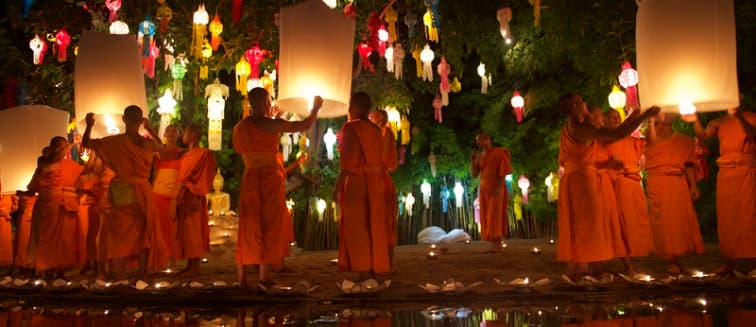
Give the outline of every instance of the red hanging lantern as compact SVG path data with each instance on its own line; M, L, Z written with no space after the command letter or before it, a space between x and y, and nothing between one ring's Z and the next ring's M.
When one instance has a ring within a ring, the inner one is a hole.
M356 19L357 15L357 10L356 5L352 2L351 2L345 6L344 9L344 15L353 19Z
M369 70L374 73L374 69L371 62L370 63L369 57L373 50L370 45L369 46L367 42L363 41L363 42L359 44L357 49L358 53L362 59L363 65L363 69L365 70Z
M57 47L58 62L65 62L67 59L67 46L71 43L71 38L69 34L64 29L60 29L55 36L55 42L58 48Z
M519 91L514 91L513 96L510 102L510 103L513 108L518 123L522 122L524 118L524 98L520 95Z
M251 67L251 71L250 76L253 78L259 78L259 64L263 61L264 57L264 51L257 45L255 45L249 49L245 52L245 56Z

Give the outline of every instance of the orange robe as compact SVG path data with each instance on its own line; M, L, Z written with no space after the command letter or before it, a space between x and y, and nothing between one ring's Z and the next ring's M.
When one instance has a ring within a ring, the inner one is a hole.
M257 127L250 118L245 118L234 127L233 134L233 144L235 151L241 155L245 163L245 169L242 179L239 196L239 227L237 236L236 263L240 265L258 264L281 265L284 257L289 255L288 240L290 236L291 225L284 220L290 218L286 204L285 183L285 171L278 157L278 147L279 137L278 133L268 133Z
M685 174L685 164L696 164L694 139L676 132L671 138L646 147L645 151L646 159L645 168L647 172L647 194L650 218L653 234L655 253L664 258L673 258L688 253L703 253L703 244L697 217L690 194Z
M10 194L6 194L4 195L0 193L0 265L9 265L13 264L13 236L11 218L11 213L15 211L18 207L17 196Z
M600 194L598 173L594 165L594 153L592 144L584 144L577 141L570 135L566 124L561 133L558 160L559 164L564 167L564 174L560 180L558 200L558 230L559 240L557 246L557 260L570 262L585 263L607 260L613 258L614 254L611 246L610 227L607 219L602 218L603 207Z
M756 310L746 310L738 308L732 308L728 314L728 326L733 327L744 327L751 326L756 320Z
M647 256L653 250L653 245L650 221L647 208L645 192L642 187L639 164L645 144L645 140L629 136L608 145L608 149L612 156L624 163L624 169L616 173L613 184L620 216L620 224L623 240L630 257Z
M78 216L79 220L79 228L82 233L82 237L79 238L78 249L78 264L84 264L89 259L90 255L88 251L88 239L90 231L90 220L95 219L92 215L92 210L95 206L94 198L85 192L83 191L91 191L97 178L92 174L82 174L77 182L76 189L80 192Z
M28 259L33 261L37 270L58 269L79 263L79 240L86 236L85 231L80 230L80 222L78 217L79 199L74 187L83 167L75 162L67 159L63 159L58 162L41 167L36 170L27 189L38 192L39 198L35 204L32 220L30 250Z
M482 154L479 161L480 167L480 175L479 198L481 236L484 241L493 241L506 237L508 230L507 220L508 194L505 183L502 183L498 189L498 194L496 194L498 181L504 179L506 175L511 174L512 170L510 159L511 155L507 149L500 147L494 147Z
M599 194L602 210L601 216L605 219L609 227L609 232L608 236L613 254L614 258L623 258L628 256L628 250L624 241L620 225L620 213L617 204L617 198L614 190L613 181L616 177L617 173L615 170L604 168L597 169L598 175L598 180ZM607 144L596 141L594 144L594 159L598 162L606 161L611 159L611 155L608 150Z
M107 192L111 181L115 175L113 171L103 166L99 171L93 174L95 180L92 189L92 204L89 209L89 229L87 233L87 259L103 263L107 261L107 225L110 207L109 198Z
M14 266L26 268L33 268L33 261L28 259L31 236L31 225L34 207L37 200L37 196L20 196L19 205L21 211L18 216L18 220L16 228L16 233L14 243L14 249L15 255L14 262Z
M663 312L659 317L662 326L673 327L709 327L713 326L712 316L709 314L703 314L676 309L669 309L665 308ZM734 326L731 323L730 326Z
M341 214L339 221L339 246L338 265L340 271L352 271L382 273L389 273L391 269L388 254L389 240L387 239L385 186L384 185L383 142L379 128L367 120L352 120L343 125L338 146L340 157L340 168L344 176L343 188L336 191L340 192L339 203Z
M717 161L719 168L717 178L716 193L719 245L721 253L728 258L756 258L756 203L756 138L750 138L746 136L739 122L733 117L728 117L719 128L717 136L720 142L720 156ZM756 113L750 112L743 112L745 119L756 126Z
M148 269L161 269L167 265L167 246L163 239L159 223L159 216L156 209L151 185L148 179L157 148L145 148L135 143L125 134L121 134L98 139L91 140L90 146L102 161L104 165L115 173L109 188L110 215L107 220L107 258L125 258L135 256L145 249L149 249Z
M175 230L176 232L176 218L177 198L180 188L178 182L178 178L181 159L171 160L163 160L157 159L155 163L155 174L153 182L153 194L157 211L159 215L159 225L160 223L163 238L169 246L169 251L168 256L174 258L172 252L173 248L172 244L176 241Z
M217 168L215 157L210 150L198 147L185 153L182 158L178 178L178 184L181 189L177 200L177 218L175 238L171 252L176 259L199 258L209 251L209 221L206 194L211 190L214 177Z
M386 205L385 209L386 217L386 224L387 238L389 245L393 246L397 244L397 227L398 207L396 187L390 174L398 167L398 160L396 148L396 140L390 127L384 126L381 131L383 142L383 152L384 150L383 160L385 168L385 173L383 177L385 189Z

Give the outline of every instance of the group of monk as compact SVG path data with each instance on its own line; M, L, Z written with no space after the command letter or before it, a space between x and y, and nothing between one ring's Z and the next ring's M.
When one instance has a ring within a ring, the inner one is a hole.
M600 262L621 258L628 275L633 276L638 273L630 258L648 256L651 252L668 261L670 275L692 272L680 264L678 258L689 253L703 253L703 244L694 202L699 198L695 139L671 129L677 115L663 112L656 106L644 111L634 110L623 122L617 110L602 111L597 107L589 108L578 94L568 94L560 99L559 108L569 118L561 133L558 161L565 171L560 181L558 207L558 234L557 260L567 262L567 277L574 280L586 275L605 273ZM704 130L695 114L681 116L683 120L693 123L696 136L703 140L716 136L720 142L719 170L716 193L718 226L720 249L728 262L715 273L732 271L735 258L756 258L756 242L753 237L756 230L756 127L756 114L732 108L727 116L714 120ZM644 121L648 121L644 138L630 136ZM645 184L641 183L641 170L646 174Z
M1 247L0 263L35 270L38 276L46 278L64 278L66 271L76 266L83 265L82 273L93 268L102 279L108 271L115 280L125 278L127 268L138 267L136 274L140 276L168 268L168 260L187 260L187 267L181 273L198 274L200 259L209 249L209 233L206 195L210 190L216 167L214 156L209 150L199 147L202 131L197 125L190 125L184 130L183 141L187 148L175 147L179 131L177 126L168 127L166 134L167 144L163 143L143 115L141 108L129 105L124 112L125 133L98 139L90 138L95 121L93 113L86 116L86 126L81 145L90 151L85 167L66 157L73 146L63 137L54 137L43 151L27 191L18 193L24 208L16 231L15 244ZM18 206L3 206L3 218L9 218L9 212ZM150 137L144 137L139 133L142 126L150 133ZM148 180L156 162L154 183ZM2 230L7 233L12 229L3 226ZM15 197L7 194L2 201Z

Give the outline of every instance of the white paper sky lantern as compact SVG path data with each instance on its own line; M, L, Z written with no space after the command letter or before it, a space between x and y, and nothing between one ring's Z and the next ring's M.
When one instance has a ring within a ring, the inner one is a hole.
M65 136L69 118L68 112L41 105L27 105L0 110L0 177L3 193L13 193L17 190L25 190L32 176L37 165L37 159L41 154L42 149L49 144L50 139L55 136Z
M124 126L121 117L125 108L130 105L136 105L142 108L145 118L148 114L144 78L137 39L130 35L118 35L88 31L84 31L79 42L78 56L76 58L74 82L75 113L78 124L79 132L83 133L85 127L84 118L88 112L93 112L97 121L92 131L92 137L97 138L124 132Z
M310 0L303 3L282 8L280 16L280 50L278 79L279 83L278 103L282 109L291 111L301 116L309 116L309 104L314 96L320 95L324 101L319 117L327 118L346 115L351 94L352 72L352 53L354 46L355 21L328 7L320 0Z
M655 0L640 2L636 18L636 31L637 65L639 73L639 90L641 107L656 105L668 112L678 112L681 103L691 103L700 111L711 111L722 110L739 105L738 86L737 82L734 7L732 0Z

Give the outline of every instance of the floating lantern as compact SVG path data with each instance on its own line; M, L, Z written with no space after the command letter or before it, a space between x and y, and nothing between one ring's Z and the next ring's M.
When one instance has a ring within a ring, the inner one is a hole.
M402 79L403 75L403 60L406 54L401 43L397 43L393 51L393 65L394 65L393 69L394 75L397 80Z
M478 74L481 78L481 94L487 94L488 92L488 88L491 84L491 76L490 74L486 75L486 70L485 66L486 65L481 62L477 68L477 72Z
M323 138L324 142L325 146L326 144L327 156L328 160L333 160L334 158L334 145L336 142L336 136L333 132L332 128L329 127L326 132Z
M524 118L524 98L520 95L519 91L515 90L511 99L510 103L513 108L518 123L522 122Z
M323 220L323 215L325 211L327 204L325 200L323 199L318 199L316 203L316 208L318 215L318 220L321 221Z
M509 23L512 18L512 13L511 8L507 7L503 7L498 9L496 13L496 17L499 24L499 30L502 37L505 41L510 39L511 33Z
M614 85L611 92L608 97L608 102L609 100L610 107L617 111L620 115L620 120L624 121L626 114L624 108L626 104L626 94L622 91L620 89L617 85Z
M175 108L177 101L173 98L172 93L170 89L166 89L163 96L158 99L157 101L159 105L157 111L161 116L159 131L158 135L162 137L168 125L170 125L172 115L175 114Z
M428 209L430 205L431 186L427 181L423 181L421 185L421 192L423 196L423 202L426 209Z
M412 211L414 203L415 203L415 199L411 192L407 194L407 195L405 198L405 209L410 217L412 217L412 215L413 211Z
M518 180L518 186L520 189L522 193L523 199L523 203L526 204L529 202L528 199L528 190L530 186L530 182L528 178L524 175L521 175L519 179Z
M236 90L240 91L242 95L246 96L248 91L247 86L247 82L251 69L249 62L242 56L235 66L236 76Z
M192 53L195 58L200 58L202 54L202 46L204 42L207 30L207 26L209 22L209 15L205 8L204 4L200 4L196 10L193 15Z
M38 35L34 35L36 36L31 40L29 44L30 48L33 52L33 63L36 65L41 65L44 60L44 54L47 48L46 42Z
M636 19L636 37L637 59L641 105L646 106L657 105L667 112L674 112L691 108L690 103L699 111L715 111L739 106L739 95L737 78L735 24L734 5L732 0L702 0L698 1L670 0L668 1L643 1L639 3Z
M303 3L281 8L280 41L280 55L278 103L281 107L303 116L307 116L310 109L307 105L315 95L323 97L323 105L319 117L327 118L346 115L351 94L352 72L352 50L354 39L355 21L327 7L321 0L308 0Z
M55 42L57 46L58 58L58 62L65 62L67 59L67 48L71 41L71 37L64 29L60 29L55 36Z
M128 24L122 21L118 20L111 23L109 29L110 34L115 34L122 35L129 34L130 30Z
M213 51L217 51L221 41L220 35L223 31L223 24L221 23L219 15L216 13L213 19L209 24L209 30L211 34L211 44Z
M109 22L113 22L117 20L118 18L118 9L119 11L122 5L122 1L120 0L105 0L105 4L109 11Z
M385 50L384 55L385 60L386 58L386 68L388 72L393 72L394 70L394 49L393 49L390 44L389 47Z
M155 25L148 15L139 25L138 32L138 40L141 47L141 53L142 57L148 57L150 54L150 45L152 41L153 37L155 33Z
M439 90L441 94L441 98L443 106L448 106L449 102L449 98L448 95L451 90L448 77L450 73L450 67L446 61L444 56L442 57L440 62L437 67L437 71L441 79L439 87Z
M160 4L156 10L156 17L160 22L160 28L161 32L166 32L167 26L169 22L173 17L173 12L171 8L167 5L165 0L156 0Z
M456 182L455 185L454 190L456 207L459 208L463 206L464 198L463 199L464 192L464 188L460 182Z
M397 36L396 23L398 19L398 12L392 7L394 6L389 6L384 12L383 20L387 23L388 27L388 34L390 42L396 42Z
M97 122L92 131L92 137L97 138L120 133L125 129L121 118L124 108L130 105L136 105L141 108L145 117L149 115L149 107L147 106L144 77L137 43L133 36L112 34L84 31L79 42L79 53L76 57L74 83L75 116L78 121L79 133L83 133L85 125L84 118L88 112L94 112ZM107 67L107 71L103 72L103 67Z
M425 81L433 81L433 74L431 65L433 60L435 56L433 51L427 43L423 49L420 53L420 59L423 64L422 75L422 79Z

